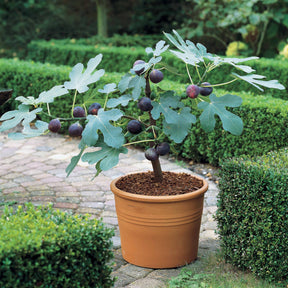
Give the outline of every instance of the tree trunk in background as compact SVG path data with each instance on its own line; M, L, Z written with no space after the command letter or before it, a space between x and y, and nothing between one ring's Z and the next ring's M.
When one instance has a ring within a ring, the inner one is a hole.
M108 37L108 30L107 19L108 9L107 0L96 0L97 12L97 18L98 30L98 34L99 36Z

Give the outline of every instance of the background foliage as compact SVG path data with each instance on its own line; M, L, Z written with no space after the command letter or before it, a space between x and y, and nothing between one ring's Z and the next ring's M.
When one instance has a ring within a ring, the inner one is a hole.
M211 52L224 55L228 44L234 41L243 41L247 43L252 54L257 54L262 56L271 57L279 52L277 46L282 47L287 40L288 34L288 0L248 0L231 1L227 0L184 0L160 1L152 0L148 1L140 0L115 0L106 2L107 8L108 35L121 34L160 34L164 31L179 30L186 38L203 43ZM2 0L0 4L0 49L13 49L18 55L32 39L71 38L85 38L97 35L97 0L86 1L82 3L76 1L60 0Z
M271 57L277 52L277 46L279 43L279 39L284 39L288 36L287 32L288 24L288 0L240 0L236 1L224 0L187 0L191 8L186 10L187 12L183 26L182 32L186 32L186 37L191 38L197 36L203 38L212 38L226 49L228 43L238 40L243 40L250 45L253 55ZM193 17L189 17L192 9L193 9Z

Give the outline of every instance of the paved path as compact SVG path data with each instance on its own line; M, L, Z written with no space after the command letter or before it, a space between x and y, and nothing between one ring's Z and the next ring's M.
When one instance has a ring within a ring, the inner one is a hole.
M113 195L109 187L111 180L129 172L146 171L151 170L151 163L145 159L143 153L135 149L129 149L128 155L122 155L118 166L108 171L102 173L92 181L95 171L94 167L89 166L85 163L80 163L67 179L65 169L69 163L72 155L78 154L78 144L79 140L61 136L47 136L15 141L8 139L7 135L1 133L0 138L0 202L16 201L20 204L29 201L36 205L54 203L54 207L67 211L91 214L95 217L102 217L104 222L115 228L115 235L113 239L115 255L115 265L113 275L118 277L114 287L147 288L166 287L168 279L179 274L181 269L149 269L137 267L126 262L121 256L120 241ZM218 190L214 182L209 181L209 189L206 193L201 229L199 252L200 259L207 252L217 249L218 245L217 237L215 233L216 223L212 218L216 210L216 198ZM191 171L183 168L165 158L160 160L164 171L186 172L191 173Z

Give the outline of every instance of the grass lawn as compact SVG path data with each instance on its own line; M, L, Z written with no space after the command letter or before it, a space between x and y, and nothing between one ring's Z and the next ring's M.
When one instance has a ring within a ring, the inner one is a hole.
M178 276L171 279L170 280L167 287L172 288L243 288L271 288L288 287L288 283L272 283L257 278L251 273L242 271L225 262L219 252L210 252L207 254L200 254L201 256L199 260L183 268Z

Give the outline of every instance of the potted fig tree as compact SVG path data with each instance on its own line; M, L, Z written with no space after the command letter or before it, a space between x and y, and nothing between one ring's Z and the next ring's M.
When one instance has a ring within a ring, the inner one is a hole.
M110 185L115 197L123 257L130 263L144 267L165 268L181 266L196 259L197 254L204 195L208 188L207 182L200 177L183 173L162 172L159 157L169 153L171 143L182 143L196 120L193 109L201 110L200 122L204 130L208 132L214 130L216 114L221 119L224 130L239 136L243 128L243 122L239 117L225 108L241 106L242 99L238 96L229 94L217 96L212 92L215 86L227 85L238 80L245 81L260 89L264 87L280 89L285 89L277 80L262 81L263 76L251 74L254 70L249 66L238 63L257 58L223 58L210 54L203 45L185 41L174 29L172 34L164 33L167 39L175 46L176 50L169 50L174 56L184 62L186 67L184 72L188 74L191 84L182 87L187 96L185 100L173 92L155 88L163 79L168 70L163 65L161 53L168 53L169 46L164 40L159 41L154 48L146 48L149 60L136 60L128 73L123 76L118 84L111 83L98 90L103 95L101 103L96 102L86 107L86 103L79 105L78 95L87 92L90 84L97 82L105 73L104 69L96 70L102 59L101 54L89 60L85 72L83 64L79 63L74 66L70 74L70 81L43 92L37 98L20 96L15 99L21 102L17 110L7 112L0 118L1 124L0 131L8 130L21 123L24 127L21 133L12 133L8 136L14 139L37 136L50 132L58 132L64 121L70 121L69 134L73 136L81 136L79 147L79 154L73 157L66 170L69 175L80 160L96 166L96 175L117 165L121 153L128 153L127 146L147 143L147 148L144 153L146 158L151 161L153 171L131 174L115 179ZM64 119L52 112L49 105L57 98L67 94L70 90L74 91L71 101L71 117ZM209 73L223 65L232 65L235 69L242 71L241 75L233 72L231 81L224 83L209 83ZM125 108L128 104L136 106L136 115L127 115ZM190 70L195 68L197 79L191 79ZM49 121L38 120L42 113L49 117ZM89 147L95 151L85 151ZM82 125L84 119L86 126Z

